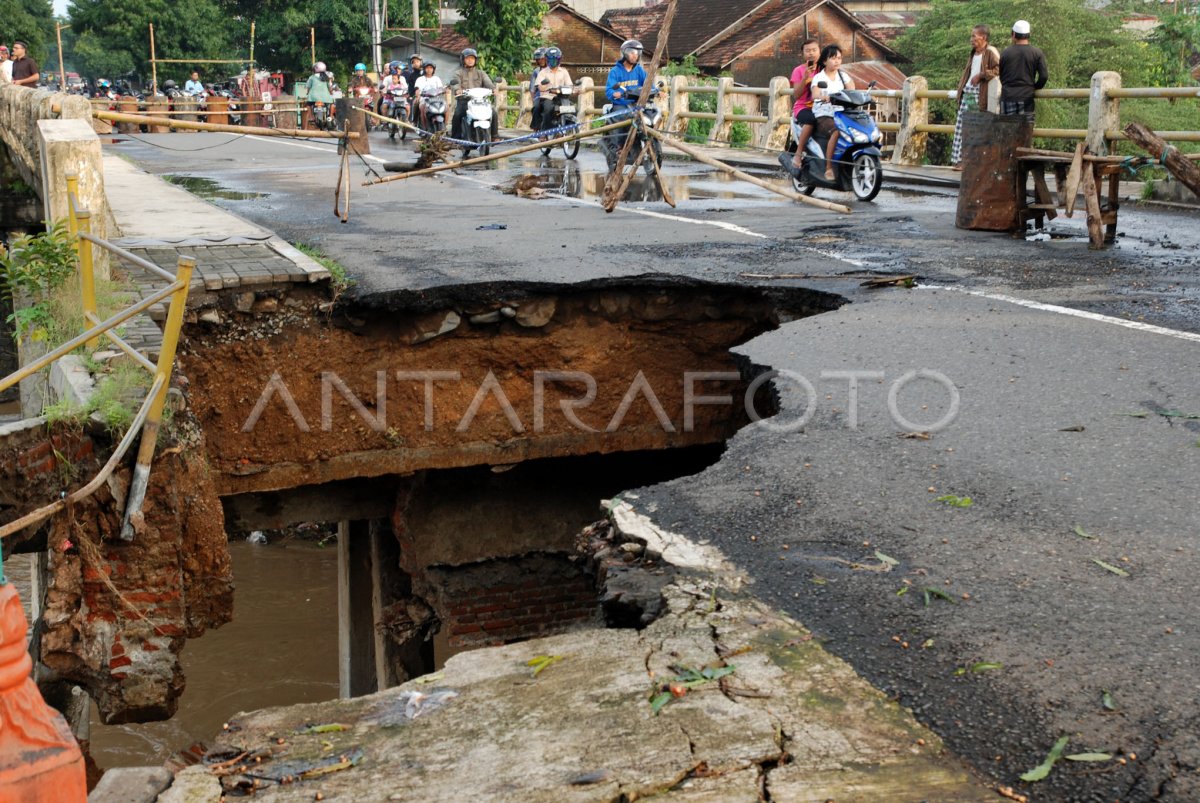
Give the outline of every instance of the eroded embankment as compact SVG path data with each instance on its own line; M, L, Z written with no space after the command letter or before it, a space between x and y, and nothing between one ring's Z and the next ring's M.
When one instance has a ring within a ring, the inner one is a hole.
M221 308L201 311L190 328L180 367L189 379L188 400L204 431L221 495L284 489L341 480L483 464L510 464L533 458L667 448L724 441L751 419L744 402L749 390L762 417L774 411L769 382L754 382L757 370L729 350L785 320L835 308L839 298L804 290L772 295L763 290L652 277L566 286L480 285L356 300L329 317L312 297L281 298L264 312L259 302L240 311L233 296L221 299Z

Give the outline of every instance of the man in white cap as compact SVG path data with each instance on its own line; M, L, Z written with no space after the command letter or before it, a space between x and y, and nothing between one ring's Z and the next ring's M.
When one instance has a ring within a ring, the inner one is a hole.
M1023 115L1032 126L1034 122L1034 92L1043 88L1048 81L1048 71L1044 52L1029 44L1030 24L1025 20L1018 20L1012 27L1012 43L1000 56L999 75L1002 89L1001 110L1002 115Z

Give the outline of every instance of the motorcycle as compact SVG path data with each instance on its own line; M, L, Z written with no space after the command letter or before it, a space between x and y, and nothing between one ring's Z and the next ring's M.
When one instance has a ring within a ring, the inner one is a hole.
M627 157L628 162L635 161L646 147L652 147L654 158L653 163L650 158L643 159L643 169L647 175L653 175L662 159L662 145L658 139L644 133L645 128L659 129L663 120L662 112L655 101L662 84L651 90L650 98L641 111L640 120L634 120L633 130L636 140ZM604 152L609 172L615 170L620 152L630 134L630 129L619 129L604 136L601 142L601 148ZM632 117L636 105L640 98L640 92L631 91L625 94L634 103L608 122L619 122ZM603 108L603 115L609 115L615 107L607 103Z
M366 85L357 87L353 90L358 104L365 110L374 112L375 108L372 96L372 89ZM376 127L375 120L369 115L364 115L365 124L368 131Z
M323 130L332 131L336 130L335 111L334 106L323 101L314 101L310 103L311 109L311 118L313 126L318 130Z
M492 102L493 90L480 87L465 90L467 101L466 113L463 119L463 139L478 144L471 146L463 146L464 156L468 155L477 146L481 156L488 156L490 149L492 120L494 112Z
M565 86L548 90L554 99L553 111L549 118L542 121L542 130L546 130L578 124L577 108L574 102L574 86ZM579 139L562 143L563 152L566 159L571 160L577 156L580 145ZM543 152L547 157L553 148L543 148Z
M409 119L409 102L405 91L398 87L385 89L383 100L383 114L391 119L407 123ZM394 140L398 132L402 141L406 140L408 129L396 123L388 123L389 138Z
M871 201L878 195L882 185L881 152L882 134L872 117L864 108L872 102L868 91L876 85L872 81L865 90L844 90L831 95L830 100L841 109L835 109L834 119L838 140L834 150L835 179L829 182L825 177L827 137L812 135L807 143L800 170L796 172L792 166L800 130L794 119L792 123L792 133L786 150L780 154L779 161L791 177L796 191L811 196L817 187L853 192L859 201ZM820 82L818 88L826 88L825 82Z
M440 89L432 92L422 92L420 107L421 128L433 134L444 132L447 106L444 92Z

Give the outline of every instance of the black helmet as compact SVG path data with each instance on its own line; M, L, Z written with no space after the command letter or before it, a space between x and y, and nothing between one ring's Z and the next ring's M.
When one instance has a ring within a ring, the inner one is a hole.
M620 50L623 58L625 58L627 51L636 50L640 56L641 51L644 49L642 44L639 40L633 39L625 40L621 45Z
M460 65L465 66L465 59L468 57L476 57L478 60L478 52L473 48L466 48L461 52L460 59Z
M174 80L169 79L164 81L163 88L166 89L175 89L177 85Z

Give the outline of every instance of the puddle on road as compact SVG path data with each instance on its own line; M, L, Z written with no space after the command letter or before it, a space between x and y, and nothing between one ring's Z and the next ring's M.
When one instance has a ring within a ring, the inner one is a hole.
M163 174L163 179L207 200L249 200L266 197L268 193L244 192L227 189L213 180L208 178L175 174Z

